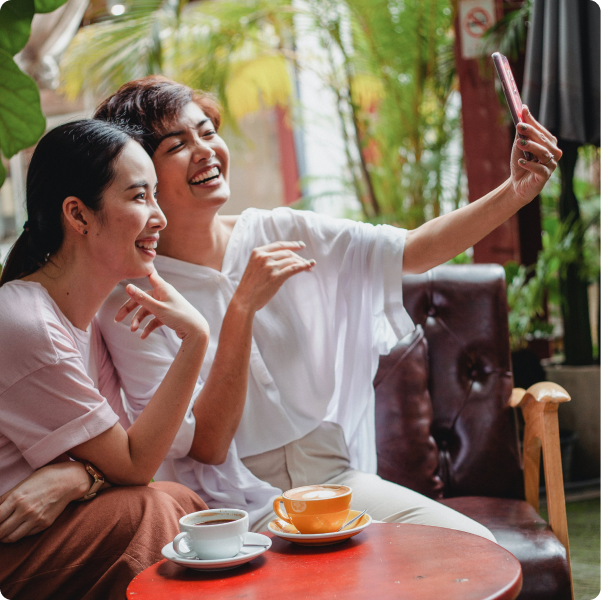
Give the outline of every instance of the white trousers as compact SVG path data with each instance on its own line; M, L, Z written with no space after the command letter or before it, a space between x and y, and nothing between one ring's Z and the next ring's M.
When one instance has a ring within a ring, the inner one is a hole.
M257 477L284 491L306 485L326 483L347 485L353 489L352 508L356 510L365 510L376 521L407 523L442 527L463 531L496 541L491 532L484 526L458 512L412 490L385 480L374 474L365 473L351 468L347 449L342 430L336 423L323 422L321 426L301 439L269 452L243 459L244 464ZM270 521L277 517L272 512L250 526L253 531L265 531Z

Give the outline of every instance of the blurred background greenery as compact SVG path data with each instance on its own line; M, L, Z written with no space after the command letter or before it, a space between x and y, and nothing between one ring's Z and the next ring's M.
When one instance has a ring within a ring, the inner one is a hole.
M225 128L242 140L246 136L239 122L259 111L276 107L285 110L286 119L298 130L305 118L297 89L299 73L310 70L333 95L346 165L335 173L336 187L357 201L344 206L344 216L412 228L467 203L467 185L462 147L461 98L458 83L455 43L456 0L201 0L93 0L88 6L83 23L61 58L59 91L70 102L86 96L94 101L114 92L123 82L157 72L194 87L214 93L224 108ZM563 322L570 310L558 284L572 268L589 288L591 309L590 351L583 362L599 362L599 149L591 145L581 147L574 188L581 214L559 219L560 176L556 173L541 196L542 224L542 248L534 264L506 263L512 350L519 351L538 339L551 340L554 354L562 357ZM7 159L36 142L43 130L43 118L34 84L11 57L20 52L28 38L34 13L54 10L66 0L10 0L0 10L0 65L5 75L0 103L0 148ZM524 53L532 1L518 2L486 33L482 56L497 48L514 59ZM327 189L310 193L306 184L314 175L300 172L299 208L315 208L318 197L334 193ZM299 49L298 38L309 35L314 41L312 52L326 58L327 68ZM471 262L470 252L457 257L453 262Z

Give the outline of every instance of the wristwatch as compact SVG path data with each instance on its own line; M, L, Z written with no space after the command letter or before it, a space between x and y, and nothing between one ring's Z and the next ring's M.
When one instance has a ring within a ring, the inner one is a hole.
M81 462L84 466L89 475L93 478L93 482L90 488L87 493L83 497L78 499L78 501L86 501L91 499L96 496L97 492L105 482L104 475L94 466L90 463L82 460L78 462Z

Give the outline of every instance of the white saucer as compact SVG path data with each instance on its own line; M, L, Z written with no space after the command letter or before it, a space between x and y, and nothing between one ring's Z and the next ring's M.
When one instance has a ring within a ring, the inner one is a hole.
M268 525L268 530L275 535L285 540L302 545L328 545L337 543L345 540L358 534L372 523L372 519L370 515L366 513L354 524L345 528L341 532L336 532L317 534L302 534L292 525L280 519L272 520ZM359 515L361 511L350 510L348 518L351 519Z
M264 535L252 532L245 533L245 544L237 555L231 558L211 560L203 560L196 558L185 558L176 553L171 542L163 547L161 553L165 558L182 566L194 569L201 570L213 571L230 569L236 567L252 560L263 553L271 547L272 543L271 539Z

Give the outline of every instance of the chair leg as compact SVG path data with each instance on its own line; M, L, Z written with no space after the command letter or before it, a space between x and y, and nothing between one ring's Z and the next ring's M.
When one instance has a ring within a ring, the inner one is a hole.
M558 404L570 400L568 394L559 386L546 382L533 385L525 393L521 390L512 396L512 405L519 405L523 412L525 422L524 443L524 477L526 500L538 513L539 509L539 489L540 455L542 449L545 477L545 484L550 527L565 548L569 568L572 599L574 595L564 490L561 457L558 418Z

